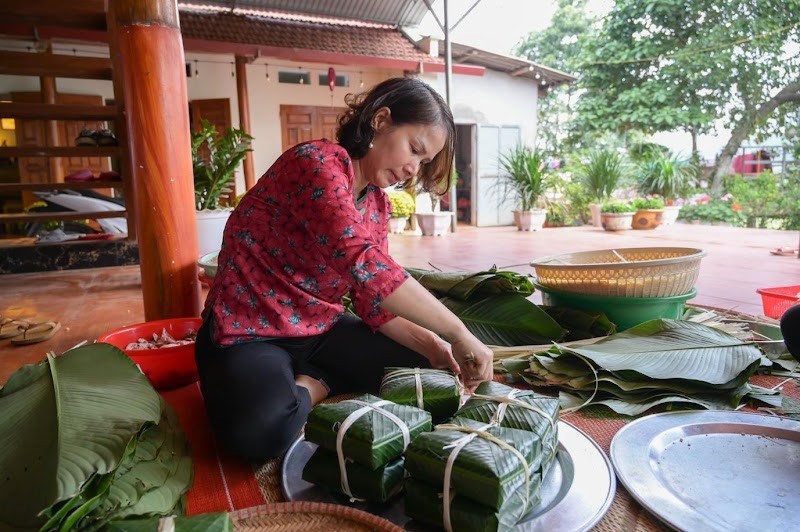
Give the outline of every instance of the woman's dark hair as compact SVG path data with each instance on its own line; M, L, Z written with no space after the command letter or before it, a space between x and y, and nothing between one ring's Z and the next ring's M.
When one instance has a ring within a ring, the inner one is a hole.
M345 101L349 109L339 119L339 126L336 133L338 143L345 148L353 159L360 159L365 156L375 135L375 131L372 126L372 121L377 111L383 107L389 108L393 127L407 124L420 125L428 125L435 124L441 126L447 135L443 149L435 156L431 162L421 167L417 177L406 182L402 188L410 189L420 186L423 190L442 195L449 189L455 148L455 127L451 111L441 96L425 83L415 78L392 78L382 82L365 93L357 94L348 94Z

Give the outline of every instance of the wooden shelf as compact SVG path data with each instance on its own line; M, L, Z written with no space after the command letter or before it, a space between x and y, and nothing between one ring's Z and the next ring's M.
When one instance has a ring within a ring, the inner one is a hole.
M66 78L112 80L112 66L110 58L104 58L55 54L1 51L0 56L0 74L5 75L34 76L49 76L59 78Z
M127 216L126 211L111 211L89 212L61 211L63 212L46 212L26 213L0 214L0 223L20 223L37 222L55 220L77 220L107 218L122 218Z
M123 188L123 181L92 180L93 181L77 182L49 183L4 183L0 184L0 192L7 191L30 191L51 190L80 189Z
M10 158L11 157L115 157L120 155L120 146L99 147L91 146L84 146L64 147L61 146L57 147L6 147L0 148L0 157Z
M36 26L52 26L101 31L105 31L107 27L104 0L67 0L39 0L31 1L9 0L0 0L0 11L3 15L4 22L8 24L14 24Z
M52 105L40 103L0 103L0 117L5 118L38 119L51 120L55 119L74 120L113 120L117 118L116 106L68 105Z

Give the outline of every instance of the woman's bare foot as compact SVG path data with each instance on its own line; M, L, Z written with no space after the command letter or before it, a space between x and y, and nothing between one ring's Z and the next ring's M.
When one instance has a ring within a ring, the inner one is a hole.
M328 388L321 381L306 375L296 375L295 380L296 384L307 389L311 398L312 406L316 405L328 396L329 392Z

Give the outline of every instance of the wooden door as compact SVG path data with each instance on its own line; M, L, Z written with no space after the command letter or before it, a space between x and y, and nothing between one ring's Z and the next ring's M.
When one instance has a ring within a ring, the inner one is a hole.
M302 142L324 138L335 141L338 116L346 110L344 108L311 106L280 105L280 111L282 138L282 151Z
M61 157L58 175L51 176L48 158L34 157L21 157L18 164L21 183L64 183L64 176L81 169L91 169L95 175L111 169L109 157ZM58 135L56 141L56 146L74 146L75 139L83 128L98 129L109 127L106 122L94 120L73 120L71 121L58 121L57 126ZM44 120L17 120L17 146L47 146ZM103 97L98 95L63 94L57 93L55 104L74 105L104 105ZM12 101L31 103L42 103L42 96L40 92L11 92ZM36 201L36 197L30 192L22 192L23 204L28 205ZM94 189L99 193L113 196L113 189Z

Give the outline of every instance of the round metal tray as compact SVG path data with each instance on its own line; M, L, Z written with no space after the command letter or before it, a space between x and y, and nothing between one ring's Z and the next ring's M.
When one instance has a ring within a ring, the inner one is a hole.
M674 528L695 531L720 530L796 530L800 519L800 420L730 411L661 412L632 422L616 433L611 445L611 458L621 482L643 506Z
M570 532L589 529L599 521L609 508L616 491L616 482L612 467L606 455L588 435L561 420L558 425L559 435L559 444L557 457L544 479L540 491L541 503L529 511L518 524L515 530L557 532L561 531ZM282 466L282 490L287 501L307 501L330 502L347 505L381 516L408 530L427 530L424 526L410 522L404 511L404 498L400 496L386 503L350 503L346 497L333 494L302 479L302 471L317 446L301 438L294 443L285 456Z

